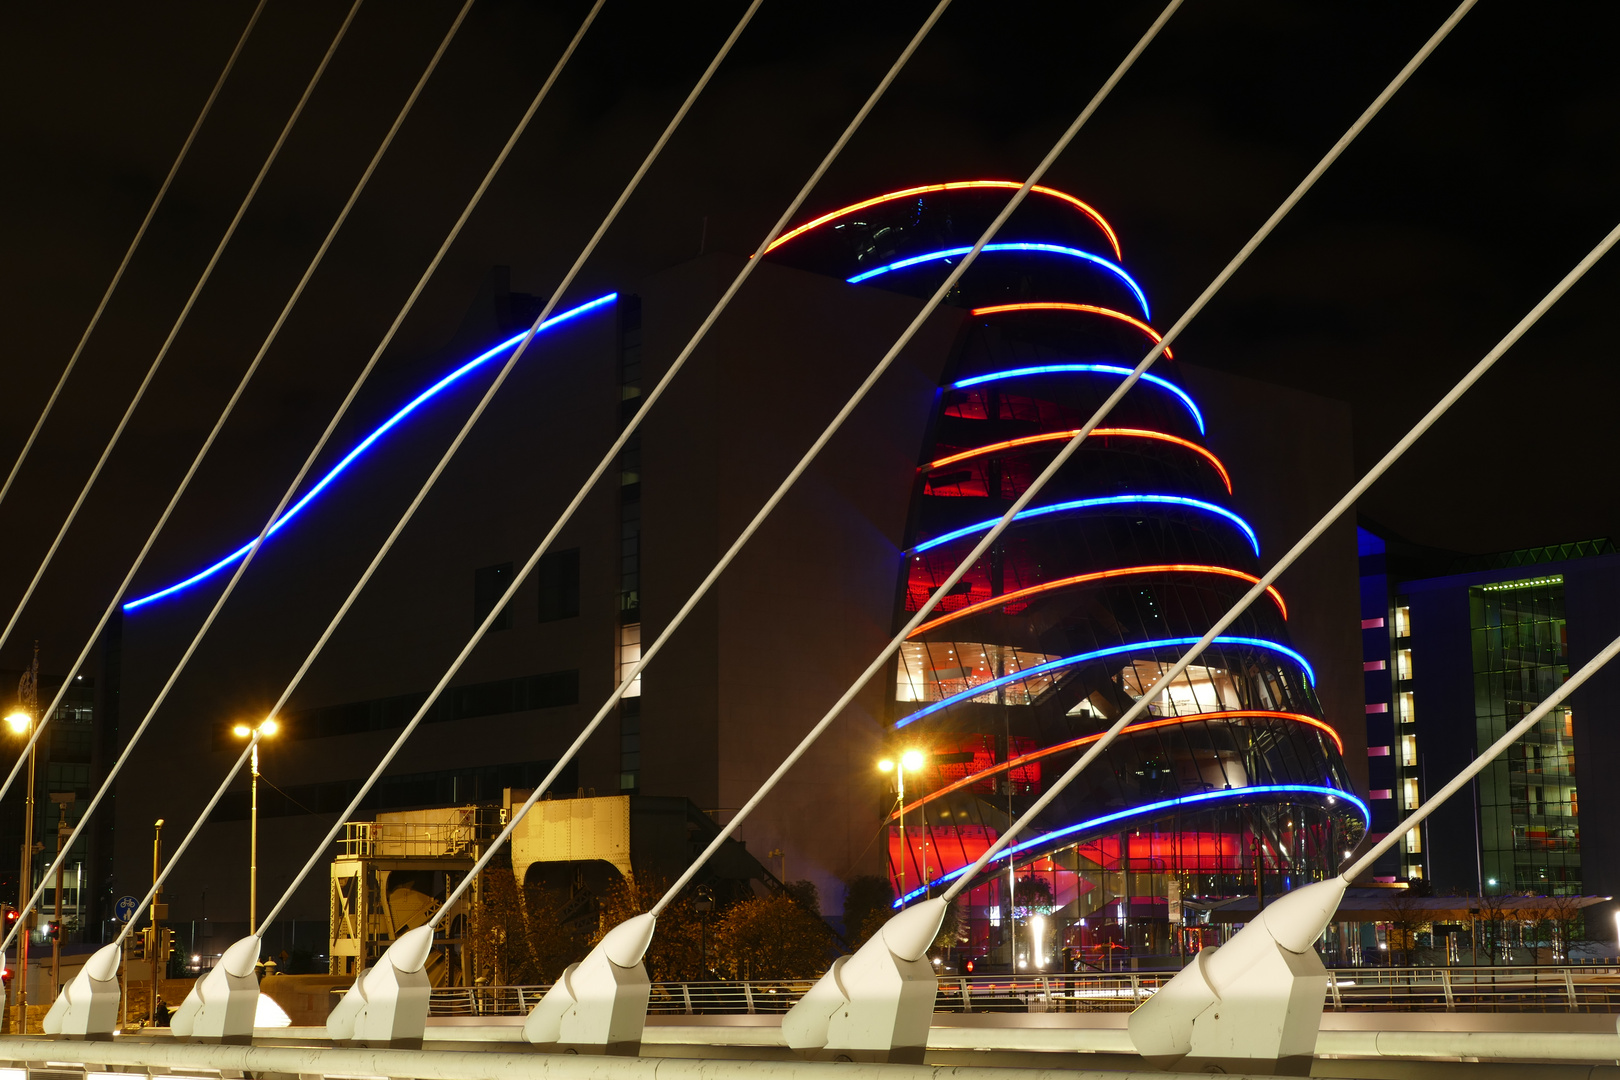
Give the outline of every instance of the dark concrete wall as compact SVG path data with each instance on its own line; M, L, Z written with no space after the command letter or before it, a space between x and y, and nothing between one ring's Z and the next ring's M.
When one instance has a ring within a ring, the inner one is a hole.
M763 526L646 675L643 702L643 793L690 795L728 820L879 651L890 636L901 543L915 470L937 383L963 313L948 308L935 314ZM916 300L875 289L851 289L836 280L767 264L759 272L649 420L643 444L644 632L656 633L886 351L920 307ZM871 682L739 830L750 851L775 871L782 865L766 853L784 851L787 878L813 880L827 912L842 909L842 881L855 873L881 872L881 845L876 843L881 784L874 764L882 754L886 670ZM710 256L642 284L649 381L665 368L695 322L741 264L734 257Z
M641 793L687 798L726 821L889 639L913 476L939 379L964 314L953 308L935 314L645 673L641 703ZM641 462L643 644L649 643L919 308L916 299L765 264L644 422ZM290 704L293 709L423 691L435 681L473 629L472 571L508 559L519 566L619 429L617 316L607 312L550 337L521 363ZM213 736L225 724L262 716L482 391L482 376L418 417L265 551L134 757L117 801L118 890L139 893L149 872L151 820L166 817L171 849L236 753ZM389 771L409 773L555 758L613 687L619 579L618 476L611 471L556 545L582 549L581 616L540 625L532 581L517 592L511 629L490 635L455 680L459 684L577 667L578 706L422 726ZM1342 404L1183 365L1170 373L1197 398L1210 424L1209 443L1234 474L1234 507L1255 525L1273 559L1350 483L1349 416ZM880 870L882 716L892 667L873 679L739 833L768 868L815 882L827 911L840 909L843 878ZM1314 661L1327 717L1340 726L1353 776L1365 780L1354 527L1343 521L1284 581L1294 643ZM717 254L676 267L625 290L642 298L644 392L650 389L742 263ZM246 821L212 823L170 886L171 919L218 922L217 950L246 915ZM205 589L126 622L122 733L132 731L213 596ZM387 370L334 445L344 447L451 365L497 339L504 295L497 279L451 347ZM280 786L357 778L369 771L398 730L275 743L265 749L265 776ZM326 812L261 822L261 910L271 903L335 817ZM618 717L610 717L579 758L579 784L604 795L618 791ZM288 913L304 921L325 919L328 878L320 865ZM172 555L175 571L192 569L212 551ZM228 507L252 528L262 508Z
M473 573L478 566L524 560L616 432L618 334L612 309L542 337L517 367L290 702L290 710L428 690L474 630ZM263 717L486 388L494 371L485 371L427 407L353 465L349 473L272 542L249 571L125 768L117 793L115 894L141 895L150 884L152 821L166 818L165 846L171 852L239 753L240 743L215 739L229 724ZM617 562L616 490L594 492L557 545L582 549L582 615L562 622L538 623L536 585L527 582L514 601L512 629L490 634L455 680L464 683L578 667L580 705L457 722L425 724L405 746L389 772L413 773L555 758L611 687ZM170 880L171 920L219 923L213 952L242 930L247 915L248 821L210 823ZM125 618L120 738L127 741L220 590L212 584ZM322 472L375 425L452 367L508 335L497 317L502 297L486 290L462 334L438 354L385 362L317 468ZM395 729L323 738L270 740L263 749L263 775L278 787L363 778L399 732ZM322 812L260 820L260 911L274 902L337 816ZM301 888L286 915L325 923L329 873L323 862ZM143 584L161 585L219 555L214 550L187 550L185 533ZM250 537L272 508L242 502L222 507ZM365 356L333 360L333 380L345 387ZM609 776L617 763L615 737L604 769L588 757L581 774Z
M1355 482L1349 406L1341 402L1176 361L1159 373L1183 385L1198 403L1206 419L1206 445L1226 463L1233 480L1232 508L1252 524L1261 539L1261 566L1272 566ZM1358 790L1366 793L1367 778L1356 534L1353 514L1346 514L1277 582L1289 607L1289 632L1294 645L1311 661L1318 675L1317 692L1327 718L1343 737L1345 762Z

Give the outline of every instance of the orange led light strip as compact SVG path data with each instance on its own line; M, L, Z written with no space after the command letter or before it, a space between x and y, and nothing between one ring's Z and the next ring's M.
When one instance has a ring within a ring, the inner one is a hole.
M780 236L766 249L767 253L802 234L836 219L886 202L934 192L977 189L1003 189L1016 190L1023 185L1016 181L990 180L974 180L918 186L882 195L849 205L816 218ZM1032 192L1061 199L1078 209L1098 225L1107 237L1117 258L1123 258L1116 233L1098 211L1074 196L1043 185L1034 185Z
M919 472L931 472L943 467L976 457L1007 450L1054 441L1067 442L1079 434L1080 428L1012 439L950 455L919 467ZM1229 493L1233 491L1230 476L1223 464L1212 452L1184 438L1145 429L1123 428L1095 428L1091 434L1100 437L1141 437L1173 443L1192 450L1207 459L1219 473Z
M1079 312L1099 315L1128 323L1141 331L1157 344L1162 340L1161 335L1146 323L1125 313L1093 305L1065 302L1025 302L976 308L970 312L973 316L1030 311L1056 311ZM1167 346L1162 354L1169 359L1174 359L1173 353Z
M888 820L895 820L900 813L910 813L933 799L982 781L986 778L1042 759L1098 741L1104 733L1100 732L1042 749L998 764L945 786L890 814ZM1300 713L1262 710L1234 710L1165 718L1131 725L1122 731L1124 735L1199 721L1249 717L1285 719L1309 725L1327 733L1343 755L1343 741L1333 727L1321 720Z
M1121 568L1063 578L999 595L948 613L920 625L908 635L908 641L949 622L993 608L1003 606L1042 593L1071 586L1120 577L1155 573L1178 572L1210 573L1240 579L1256 585L1260 579L1253 575L1230 568L1197 564L1157 564L1127 568ZM1288 616L1286 605L1275 586L1267 586L1266 590L1276 604L1285 620Z

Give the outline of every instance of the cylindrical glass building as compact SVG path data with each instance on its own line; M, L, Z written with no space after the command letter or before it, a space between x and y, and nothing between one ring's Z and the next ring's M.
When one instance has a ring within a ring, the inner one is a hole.
M1173 359L1157 363L903 648L894 673L891 720L896 747L923 751L925 766L905 779L905 803L890 813L890 870L897 892L911 900L959 874L1257 579L1261 538L1231 506L1233 478L1204 443L1206 417L1178 383ZM985 970L1122 968L1128 959L1182 957L1211 940L1198 912L1225 897L1274 892L1323 877L1364 834L1367 811L1351 792L1336 731L1322 717L1309 661L1290 646L1284 597L1275 590L1251 608L1095 763L963 895L961 949ZM947 366L919 462L896 610L897 626L918 608L1157 340L1147 295L1124 267L1116 234L1096 211L1071 195L1038 187L949 297L973 314ZM1018 184L982 181L914 188L835 211L784 237L772 258L865 285L929 296Z

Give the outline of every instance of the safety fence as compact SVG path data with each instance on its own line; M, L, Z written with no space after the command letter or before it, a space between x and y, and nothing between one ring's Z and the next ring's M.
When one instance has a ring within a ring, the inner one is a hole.
M1620 968L1588 966L1362 968L1331 970L1325 1008L1336 1011L1419 1011L1620 1012ZM940 977L936 1001L937 1013L1130 1011L1167 982L1173 973L1119 973L1115 974L984 975ZM810 980L655 982L649 1006L650 1014L769 1014L785 1012L811 986ZM435 987L430 998L433 1016L524 1015L533 1008L548 986Z

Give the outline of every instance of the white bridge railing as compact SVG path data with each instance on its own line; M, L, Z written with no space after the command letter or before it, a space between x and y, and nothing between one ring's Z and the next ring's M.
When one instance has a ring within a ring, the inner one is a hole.
M1543 1011L1620 1012L1620 968L1580 966L1480 966L1334 969L1325 1008L1336 1011L1385 1010L1422 1011ZM935 1006L936 1012L1079 1012L1132 1010L1172 977L1173 973L1151 973L945 976L940 979ZM655 982L649 1008L650 1014L771 1014L784 1012L812 985L810 981ZM438 1016L508 1016L528 1014L548 986L435 987L431 999L431 1014Z

